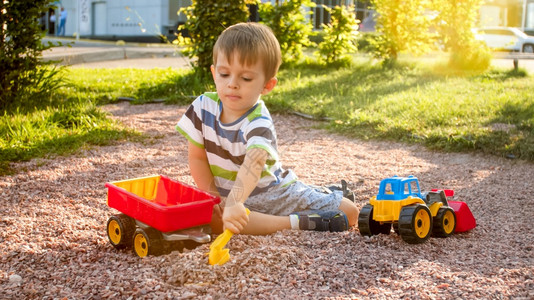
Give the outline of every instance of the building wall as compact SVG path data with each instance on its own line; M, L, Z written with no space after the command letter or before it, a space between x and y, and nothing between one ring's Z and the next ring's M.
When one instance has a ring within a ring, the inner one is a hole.
M172 37L178 23L185 21L185 17L177 15L178 9L190 5L191 0L59 0L54 3L58 8L55 13L58 18L55 26L59 25L59 9L62 5L68 13L65 36L76 36L74 35L97 37L155 37L161 34ZM489 4L484 5L480 11L480 26L486 25L507 26L521 27L524 18L525 28L534 29L534 0L495 0ZM329 23L329 15L323 10L322 5L330 6L354 4L358 19L363 20L369 13L370 1L326 0L313 0L318 6L313 9L312 22L316 29L320 29L322 23ZM523 7L527 8L523 16ZM270 0L271 4L276 1Z
M500 0L485 3L480 9L479 26L502 26L523 28L523 26L526 28L534 29L534 0Z
M316 29L322 29L322 24L328 24L330 21L330 14L323 8L326 6L332 8L336 6L345 5L354 5L354 10L356 18L361 21L369 15L370 15L372 10L370 0L357 1L349 0L312 0L316 5L315 7L311 8L312 14L310 17L315 30Z
M108 35L129 36L135 35L139 36L144 35L157 35L161 33L161 29L163 25L167 25L168 19L168 5L169 0L155 0L151 1L139 0L115 0L111 1L107 1L107 15L106 26Z
M526 18L525 23L525 27L528 28L534 29L534 2L532 2L527 4L527 8L525 16Z
M175 25L178 19L177 12L182 2L188 5L189 1L175 0L62 0L55 3L57 7L56 15L59 16L60 7L64 7L68 14L66 25L66 36L74 36L78 33L82 36L155 36L166 33L167 28Z

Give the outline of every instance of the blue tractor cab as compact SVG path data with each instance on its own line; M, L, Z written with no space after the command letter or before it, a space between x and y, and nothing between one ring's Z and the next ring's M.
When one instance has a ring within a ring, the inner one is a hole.
M425 199L421 193L419 185L418 180L415 176L411 175L406 177L393 176L382 180L379 187L379 191L376 197L376 200L402 200L408 198L409 196L416 197L421 199Z

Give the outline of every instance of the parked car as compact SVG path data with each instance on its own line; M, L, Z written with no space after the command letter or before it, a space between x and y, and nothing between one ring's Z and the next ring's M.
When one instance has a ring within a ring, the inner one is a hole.
M478 28L474 29L475 37L480 40L485 42L489 47L495 50L534 53L534 36L529 36L517 28L509 27L487 27L485 28Z

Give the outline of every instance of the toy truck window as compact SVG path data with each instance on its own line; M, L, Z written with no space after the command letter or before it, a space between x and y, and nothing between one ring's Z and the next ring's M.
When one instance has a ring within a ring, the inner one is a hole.
M412 181L411 183L410 181L411 187L411 192L414 193L418 193L420 192L419 189L418 185L416 181Z
M404 186L404 195L408 195L411 194L409 183L405 183Z
M391 183L387 183L385 186L384 192L386 195L390 195L394 194L393 190L392 189L392 185Z

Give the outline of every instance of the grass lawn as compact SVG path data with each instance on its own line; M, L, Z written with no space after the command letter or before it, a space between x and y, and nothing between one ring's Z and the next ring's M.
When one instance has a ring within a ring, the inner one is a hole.
M392 68L383 68L366 59L356 58L353 67L337 69L307 63L280 69L278 85L273 92L263 98L271 111L280 113L295 112L305 113L319 119L328 120L321 125L330 130L362 139L384 139L420 143L434 149L449 151L479 151L534 161L534 78L526 72L494 69L481 74L462 74L449 70L444 64L413 61L400 64ZM81 147L106 144L119 139L143 138L141 134L113 122L97 106L116 101L120 97L133 98L137 104L161 99L170 103L189 104L192 96L214 89L212 82L204 83L189 71L168 69L66 69L62 71L66 83L39 107L22 107L14 111L4 112L0 122L0 174L9 173L8 162L72 153Z
M377 138L421 143L431 148L452 151L482 151L498 155L534 160L534 87L532 75L528 76L524 71L493 70L477 75L455 74L440 63L425 66L410 64L391 69L386 69L363 62L349 69L332 70L328 69L295 68L281 71L277 92L264 98L273 111L296 111L331 120L324 127L355 137L366 139Z
M141 138L140 134L130 129L124 128L112 120L92 102L71 100L67 104L51 107L36 108L31 110L10 112L5 112L0 120L0 175L11 173L8 162L28 160L34 158L49 157L55 155L62 155L71 154L82 148L92 145L106 145L117 140L129 138Z

